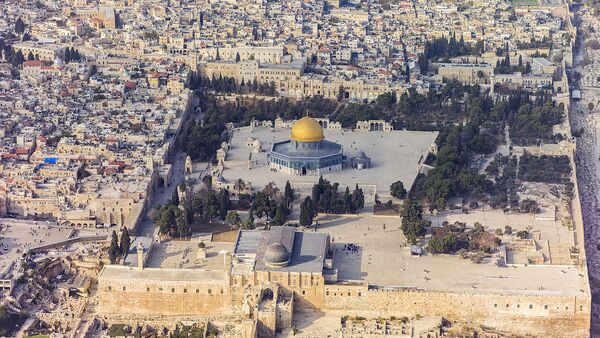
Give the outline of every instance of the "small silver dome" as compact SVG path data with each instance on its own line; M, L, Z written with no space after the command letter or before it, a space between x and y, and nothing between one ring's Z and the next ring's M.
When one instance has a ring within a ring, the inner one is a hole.
M266 247L264 258L266 265L272 267L282 267L287 266L290 258L290 255L286 247L280 243L273 243Z

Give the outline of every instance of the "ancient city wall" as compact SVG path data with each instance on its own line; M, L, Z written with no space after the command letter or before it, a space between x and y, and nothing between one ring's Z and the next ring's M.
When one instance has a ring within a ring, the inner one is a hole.
M238 309L234 305L241 305L243 296L243 288L230 288L224 283L201 280L195 281L163 281L135 280L130 281L99 279L99 312L103 314L129 314L141 316L147 315L152 316L157 314L174 316L197 315L209 315L213 316L224 315L234 315Z
M301 276L279 276L277 283L285 290L295 291L294 307L298 310L335 310L343 314L370 317L414 317L418 315L439 316L452 321L465 322L475 327L484 326L516 334L531 334L547 337L588 337L590 321L590 296L516 295L492 293L438 292L415 289L389 289L369 288L365 283L324 285L307 276L307 282L303 285ZM176 281L119 280L99 279L99 310L101 314L148 316L164 315L175 316L197 315L204 316L232 316L241 315L240 310L248 295L243 286L230 287L225 280L221 281L208 280Z
M410 317L420 315L441 316L447 319L471 323L475 326L482 325L513 333L526 334L534 334L546 337L587 337L589 334L591 298L587 296L518 295L486 293L435 292L410 289L383 290L377 289L369 289L364 285L329 285L325 287L324 305L327 310L343 310L349 315Z

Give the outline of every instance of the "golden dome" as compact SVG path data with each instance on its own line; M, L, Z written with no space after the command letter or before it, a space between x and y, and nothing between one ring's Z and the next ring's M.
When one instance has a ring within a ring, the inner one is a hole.
M291 130L291 139L300 142L313 142L322 141L324 138L324 134L322 129L319 123L314 119L310 117L304 117L294 123Z

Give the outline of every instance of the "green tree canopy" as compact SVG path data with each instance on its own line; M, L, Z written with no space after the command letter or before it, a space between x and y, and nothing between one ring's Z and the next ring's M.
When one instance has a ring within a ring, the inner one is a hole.
M406 198L407 192L402 182L401 181L397 181L393 183L392 183L390 187L390 192L392 196L399 199L403 199Z
M310 196L307 196L300 206L300 214L299 221L301 226L307 227L311 225L316 215L316 212L314 204Z
M130 240L129 232L127 228L123 228L121 235L120 246L120 250L119 250L122 256L126 256L129 251L131 243L131 238Z
M108 255L109 253L109 259L112 264L114 264L119 256L120 250L117 233L113 229L113 231L111 235L111 242L109 248Z

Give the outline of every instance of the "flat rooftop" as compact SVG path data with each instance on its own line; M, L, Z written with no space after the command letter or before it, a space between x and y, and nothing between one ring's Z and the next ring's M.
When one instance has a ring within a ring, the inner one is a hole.
M199 237L194 237L190 240L174 240L158 243L154 243L149 255L147 262L148 268L197 269L224 270L224 261L222 256L218 253L222 250L233 252L233 243L219 242L210 242L209 238L204 239L206 254L206 259L201 261L197 259L197 254L199 241Z
M500 268L495 265L495 257L480 264L474 263L467 259L461 259L457 256L439 255L428 255L417 257L411 257L410 245L406 245L401 229L401 218L376 217L371 214L362 214L358 217L330 216L318 216L319 226L318 231L330 233L334 239L333 244L336 248L334 262L340 280L355 281L367 281L370 285L405 287L412 287L435 291L445 291L479 293L493 292L497 293L543 295L564 295L573 296L584 295L587 289L587 277L584 270L574 265L532 265ZM349 243L356 245L360 248L355 252L344 250L344 246Z
M378 194L389 194L389 186L397 180L401 180L406 188L412 186L417 174L419 160L426 157L439 132L400 131L384 132L377 132L324 130L326 140L337 143L343 146L343 150L348 162L350 158L357 156L359 151L363 151L372 160L370 169L358 170L347 167L340 171L327 173L324 177L332 182L337 182L344 186L352 187L356 184L376 186ZM223 177L229 181L234 181L240 178L251 182L254 187L261 187L271 182L276 183L278 187L283 187L288 179L296 188L310 189L318 180L319 176L294 176L271 171L268 163L267 154L275 143L288 140L291 130L287 128L245 127L234 130L230 148L226 158L226 168L223 173ZM256 163L248 170L248 160L252 149L246 146L246 140L249 136L261 140L264 152L252 154L252 161Z
M274 145L272 151L289 157L312 158L317 158L339 154L342 148L336 144L325 140L322 145L322 148L314 149L296 148L292 145L291 141L287 140L289 141L277 142Z
M0 221L0 277L13 262L21 257L26 250L39 246L62 241L68 239L72 231L76 231L76 236L85 236L105 233L109 234L108 229L73 229L56 226L54 222L34 221L3 218Z
M323 263L327 249L327 236L321 233L307 232L300 232L291 227L275 227L268 231L263 230L247 231L239 231L236 241L234 253L240 255L244 256L256 253L255 270L262 271L268 270L273 271L304 272L320 273L323 269ZM265 250L272 243L281 243L287 248L290 255L290 260L287 266L278 268L267 267L264 261Z
M114 280L129 280L141 279L155 281L210 281L221 282L225 280L225 276L224 271L220 271L193 269L180 269L158 268L147 268L141 269L117 265L105 265L100 273L99 278Z

